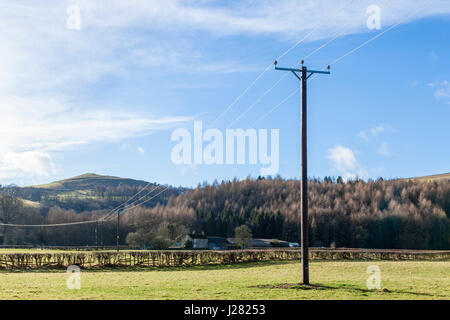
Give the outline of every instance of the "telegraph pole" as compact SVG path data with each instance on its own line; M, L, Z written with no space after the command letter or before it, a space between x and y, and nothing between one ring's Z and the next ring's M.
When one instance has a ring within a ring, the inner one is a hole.
M118 210L117 213L117 225L116 238L116 242L117 252L119 252L119 236L120 220L120 210Z
M98 229L99 223L100 222L96 221L95 231L95 235L96 249L98 250L99 243L98 238Z
M301 161L301 230L302 270L302 283L309 286L309 257L308 248L309 244L308 239L308 187L307 164L307 81L310 76L314 74L330 74L330 71L319 71L309 70L303 65L304 61L302 59L301 64L301 69L287 68L283 68L277 67L277 61L274 62L275 70L286 71L290 71L301 83ZM327 70L331 69L328 65Z
M103 222L104 221L100 220L100 245L103 250Z

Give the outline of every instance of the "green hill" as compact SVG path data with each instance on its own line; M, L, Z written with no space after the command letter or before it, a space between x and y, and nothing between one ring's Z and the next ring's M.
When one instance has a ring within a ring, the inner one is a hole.
M23 188L33 188L50 190L59 191L79 191L94 190L99 187L109 187L128 186L135 187L144 186L148 184L148 182L140 180L135 180L126 178L122 178L113 176L106 176L89 173L74 177L41 185L37 185Z
M8 187L2 188L1 192L23 199L24 203L29 206L42 206L50 207L55 205L67 209L73 209L79 212L86 210L109 209L114 207L128 200L145 187L148 187L137 198L145 197L141 200L150 200L144 204L147 206L152 206L158 203L165 203L170 196L176 196L185 191L185 188L177 188L169 187L166 191L159 196L149 192L153 190L160 190L164 187L156 183L151 183L141 180L137 180L89 173L74 177L46 184L23 187Z
M20 198L18 198L23 204L24 207L39 208L41 203L33 201ZM4 195L0 194L0 201L3 196Z

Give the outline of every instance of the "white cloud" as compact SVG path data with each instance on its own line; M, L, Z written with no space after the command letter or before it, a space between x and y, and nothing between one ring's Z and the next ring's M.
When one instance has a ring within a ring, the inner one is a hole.
M0 141L0 178L26 176L30 178L34 176L44 176L54 173L54 165L52 161L52 154L56 152L66 150L67 148L100 141L115 141L127 138L150 134L154 130L165 129L180 123L192 120L192 117L163 117L157 118L142 114L112 109L107 110L101 109L87 110L73 107L66 103L53 99L43 97L30 99L0 97L0 136L4 137Z
M332 161L337 170L342 172L347 171L352 171L356 169L358 163L354 154L352 150L348 148L341 146L337 146L329 150L328 155L328 160Z
M368 141L369 139L369 134L373 137L375 137L383 133L393 132L392 131L392 127L389 125L380 124L371 128L368 130L364 131L364 130L359 132L357 135L357 137L363 140Z
M378 153L379 154L385 156L389 156L391 153L388 146L387 142L383 142L379 147L377 151Z
M383 125L379 125L377 126L376 126L370 129L371 134L374 136L385 132L386 131L386 127Z
M142 135L192 118L186 117L158 117L132 112L130 108L114 109L100 102L96 107L82 103L71 103L79 90L99 81L109 75L126 75L130 67L168 66L178 70L196 70L202 72L240 72L248 70L233 61L210 61L191 40L200 32L206 32L215 37L234 35L267 35L295 41L320 24L310 40L325 38L347 29L355 23L355 17L365 17L367 6L374 4L372 0L356 1L333 20L328 17L344 4L335 0L302 1L298 0L232 1L222 3L212 0L143 0L75 0L68 3L64 1L38 0L32 2L23 0L1 1L0 20L0 134L0 177L12 174L33 175L38 176L53 172L54 168L52 157L53 153L71 147L99 141L110 141ZM392 3L388 9L382 11L383 26L397 22L427 1L423 0L413 2L401 0ZM81 30L71 30L66 28L68 5L79 5L81 12ZM438 3L418 17L450 12L450 6ZM348 31L352 33L368 32L364 22Z
M449 104L450 102L450 82L446 80L445 80L438 84L436 89L434 93L435 98L439 100L449 100Z
M357 136L359 138L366 141L368 140L368 137L365 131L360 131Z
M355 1L335 17L331 18L346 2L331 0L298 0L232 1L220 3L216 1L168 0L96 0L75 0L70 3L79 6L81 14L81 30L66 29L68 2L41 0L31 2L18 0L14 1L3 1L0 13L0 89L19 86L36 90L68 86L72 88L101 79L105 75L126 73L130 64L145 66L170 66L186 72L241 72L249 69L235 61L210 61L191 40L195 37L197 31L205 31L215 36L238 35L260 35L281 36L290 42L296 41L319 25L309 40L323 39L347 30L347 34L352 33L369 32L363 19L367 14L366 10L369 5L376 4L382 5L384 1L365 0ZM382 20L384 26L399 22L410 13L427 4L426 0L411 1L399 0L393 2L386 8L382 8ZM438 2L415 18L450 12L450 6ZM164 36L163 32L170 33L170 37Z
M327 158L331 163L334 170L346 180L353 178L359 177L363 178L367 176L366 172L361 166L357 160L353 151L348 148L339 145L335 147L328 150Z
M333 16L345 3L345 1L325 0L276 0L254 1L248 0L232 2L177 0L149 0L145 1L127 0L110 0L96 1L82 0L78 2L83 15L83 24L88 28L115 28L138 24L145 27L167 30L199 30L206 31L219 35L242 34L284 34L297 35L312 29L319 23L321 27L316 34L315 38L329 36L331 32L342 31L355 24L355 20L361 19L366 16L366 10L369 5L377 4L381 6L383 26L397 22L428 3L426 0L416 0L413 6L409 0L397 0L386 8L382 5L385 1L368 0L356 1L340 14ZM450 8L444 3L438 3L420 13L418 17L450 12ZM363 20L352 32L366 31L366 21Z
M56 173L56 168L50 155L39 151L27 151L25 152L7 152L0 161L0 178L15 178L41 176L48 176Z
M18 149L38 147L47 150L58 150L68 146L89 143L95 141L110 141L149 134L153 130L163 129L182 122L192 120L192 117L166 117L154 118L144 114L113 109L95 109L91 111L81 108L75 108L68 104L53 99L39 98L22 99L17 97L13 99L0 97L0 134L9 139L1 139L0 144L4 149Z
M138 146L137 149L138 152L141 153L145 153L145 149L142 147Z

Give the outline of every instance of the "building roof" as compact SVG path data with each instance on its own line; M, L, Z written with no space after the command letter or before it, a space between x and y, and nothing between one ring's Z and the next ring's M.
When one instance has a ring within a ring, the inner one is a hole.
M272 243L277 243L278 245L288 247L289 245L289 243L285 241L276 239L257 239L253 238L250 246L253 247L272 247ZM234 244L235 242L235 238L229 238L228 241Z
M213 237L209 236L207 237L209 242L212 242L217 244L221 244L225 243L229 244L230 243L226 238L222 237Z

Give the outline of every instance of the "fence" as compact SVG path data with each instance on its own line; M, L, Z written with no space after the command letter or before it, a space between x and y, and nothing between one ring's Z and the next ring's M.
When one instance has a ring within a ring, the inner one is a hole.
M297 249L267 249L265 250L203 251L148 251L112 252L79 252L57 253L6 253L0 254L0 268L5 269L61 268L71 265L77 265L83 268L122 267L160 267L231 264L244 262L301 260L301 251ZM427 260L446 261L450 260L450 251L418 251L392 250L322 249L310 249L310 256L311 260Z

